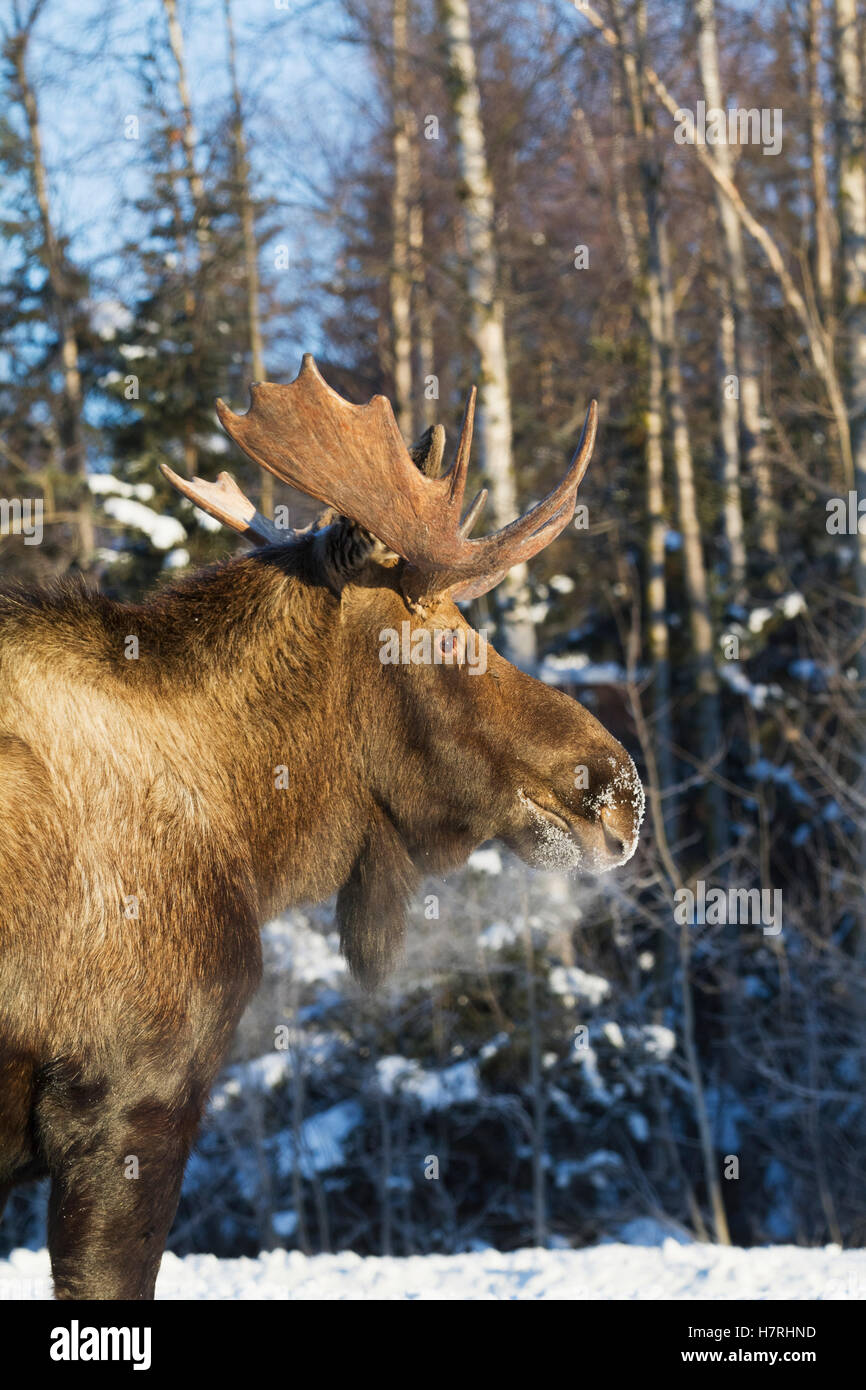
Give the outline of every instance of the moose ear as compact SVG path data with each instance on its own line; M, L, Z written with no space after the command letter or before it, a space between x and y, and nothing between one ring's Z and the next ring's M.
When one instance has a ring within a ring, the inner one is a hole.
M317 523L319 551L325 579L335 593L339 594L345 583L357 577L359 571L371 560L379 562L396 562L398 557L373 536L348 518L332 515L332 519L325 525Z
M337 899L337 921L339 926L341 950L353 975L365 989L372 990L387 976L401 952L405 935L405 916L408 899L420 881L420 876L396 828L383 810L377 806L348 879L339 892Z
M413 461L421 472L431 478L437 478L441 475L446 441L445 431L441 423L428 428L408 451Z

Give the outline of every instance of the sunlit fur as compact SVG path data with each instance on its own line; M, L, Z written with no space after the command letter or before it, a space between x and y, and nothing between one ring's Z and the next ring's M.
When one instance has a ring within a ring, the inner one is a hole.
M0 595L0 1190L38 1172L52 1175L49 1240L58 1297L150 1298L188 1153L206 1095L260 972L259 926L280 908L337 894L342 946L352 970L368 986L382 977L401 948L405 904L425 872L456 867L478 844L497 835L540 866L610 867L632 853L640 821L639 784L624 749L577 703L520 673L491 649L483 676L447 666L385 666L379 661L380 631L410 619L395 566L381 561L341 522L292 546L263 550L176 584L139 606L115 604L73 584L40 593ZM457 627L465 620L445 601L425 618L432 626ZM575 789L575 765L589 768L589 788ZM139 1178L124 1176L128 1155L138 1158ZM613 831L598 818L607 798ZM129 636L138 638L138 658L127 657Z

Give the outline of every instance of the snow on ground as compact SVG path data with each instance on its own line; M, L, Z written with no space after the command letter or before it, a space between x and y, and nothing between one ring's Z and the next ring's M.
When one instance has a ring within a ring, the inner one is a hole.
M743 1249L684 1243L669 1237L654 1245L605 1243L581 1250L522 1249L508 1254L490 1250L457 1255L433 1255L404 1258L361 1257L351 1252L309 1257L279 1249L252 1259L221 1260L212 1255L164 1256L157 1288L158 1300L500 1300L529 1299L564 1300L833 1300L866 1299L866 1250L844 1251L832 1246L816 1249L785 1246ZM0 1261L0 1300L50 1298L47 1253L17 1249L7 1261Z

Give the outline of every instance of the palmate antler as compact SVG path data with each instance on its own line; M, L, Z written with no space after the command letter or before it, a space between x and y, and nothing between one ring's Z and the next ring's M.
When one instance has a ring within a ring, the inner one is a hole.
M522 517L487 538L469 539L488 494L482 490L461 518L471 444L475 402L474 387L468 400L454 463L445 477L439 477L443 431L434 432L423 461L406 448L387 399L377 395L365 406L352 405L324 382L310 353L305 355L299 376L290 385L256 384L251 387L251 407L246 415L236 415L218 400L217 413L228 434L252 459L281 479L363 527L406 561L402 585L409 600L421 604L444 592L459 600L477 597L496 586L513 566L530 559L559 534L574 514L577 489L591 457L597 426L597 403L591 402L576 453L566 476L555 490ZM260 514L226 472L214 483L182 479L164 464L161 470L179 491L214 517L257 542L265 544L290 538Z
M522 517L490 536L475 540L468 538L487 495L482 492L462 516L475 404L474 387L468 401L454 463L445 477L429 477L416 466L401 436L388 400L377 395L364 407L347 402L323 380L310 353L305 355L299 376L290 385L253 384L249 412L237 416L218 400L216 409L224 429L252 460L289 484L359 524L406 561L402 585L409 598L420 603L444 592L459 600L477 597L495 586L512 567L533 557L560 533L573 516L577 490L591 456L597 425L597 403L590 403L578 448L566 475L558 487Z
M196 477L191 480L183 479L164 463L159 465L161 472L174 487L202 510L223 524L229 526L257 544L282 543L292 534L282 530L257 510L253 502L245 495L232 476L224 471L219 474L216 483Z

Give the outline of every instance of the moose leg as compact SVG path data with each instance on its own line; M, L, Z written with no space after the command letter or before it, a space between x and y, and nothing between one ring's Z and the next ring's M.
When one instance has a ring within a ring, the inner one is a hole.
M57 1299L152 1300L161 1257L178 1202L184 1168L199 1118L200 1104L177 1105L150 1098L130 1101L129 1090L99 1084L54 1086L40 1109L40 1130L52 1176L48 1218L48 1242Z

